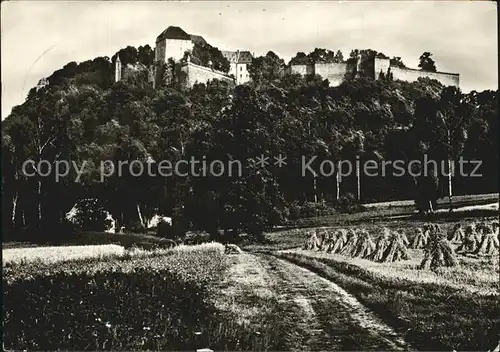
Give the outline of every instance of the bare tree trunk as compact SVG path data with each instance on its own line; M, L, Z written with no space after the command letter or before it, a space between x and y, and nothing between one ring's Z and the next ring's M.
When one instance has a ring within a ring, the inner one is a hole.
M448 159L448 186L449 204L449 211L451 211L453 210L452 191L452 160L450 159Z
M12 218L11 216L12 224L13 225L15 225L16 217L17 205L18 197L18 193L17 191L13 199Z
M145 225L142 214L140 209L140 205L138 201L137 206L137 211L140 222L142 227L145 227Z
M447 152L448 154L448 185L449 205L449 209L450 213L453 209L452 202L452 172L451 151L451 141L450 130L447 125L447 138L448 148L450 148Z
M313 176L313 186L314 198L314 202L316 203L318 202L317 193L317 183L316 178L317 177Z
M37 209L37 213L38 225L41 225L42 215L42 202L41 197L42 191L41 193L42 186L42 182L40 178L38 179L37 198L38 205Z
M336 179L336 200L339 200L340 196L340 183L339 174L337 170Z
M360 177L359 162L356 162L356 168L357 184L357 199L360 200Z

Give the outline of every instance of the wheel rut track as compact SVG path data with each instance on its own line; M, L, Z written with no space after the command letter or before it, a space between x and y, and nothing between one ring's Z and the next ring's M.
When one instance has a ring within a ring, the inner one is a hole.
M288 321L286 332L290 337L290 350L301 351L363 350L398 350L403 351L412 349L401 336L365 307L351 295L334 283L305 268L269 254L256 254L274 282L273 288L284 307L283 319Z

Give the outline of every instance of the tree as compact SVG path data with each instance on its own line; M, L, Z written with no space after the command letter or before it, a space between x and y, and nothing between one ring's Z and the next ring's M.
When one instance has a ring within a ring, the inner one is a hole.
M129 64L134 64L138 62L140 55L139 57L140 54L137 48L131 46L127 46L126 48L119 50L116 54L112 56L112 60L113 66L118 56L119 57L121 62L124 67ZM147 59L146 56L149 55L148 51L146 47L140 47L142 56L141 54L143 61L145 58L147 63Z
M315 48L313 52L309 53L308 56L313 63L324 63L328 62L329 56L331 61L333 58L333 53L326 49L320 48Z
M390 59L390 66L392 66L402 68L406 68L406 66L403 62L401 58L402 57L394 57Z
M74 208L75 212L72 220L77 227L84 230L99 231L103 231L105 228L105 222L107 214L103 204L97 199L83 199L76 203Z
M311 64L310 58L306 54L302 52L298 52L290 61L289 64L292 65L306 65Z
M255 84L260 84L266 82L271 82L279 79L285 67L285 63L283 59L279 58L274 52L270 51L264 56L253 58L249 68L250 77Z
M229 72L230 64L228 60L224 57L222 53L219 49L208 44L195 43L192 50L184 54L183 60L184 62L189 54L190 60L195 64L207 67L210 67L214 69L225 73Z
M472 107L464 100L460 90L454 87L446 87L441 93L438 103L438 117L441 121L445 131L440 139L445 146L446 154L446 158L448 161L448 186L449 206L450 212L453 206L452 198L453 194L452 187L452 167L453 161L457 159L463 150L467 137L468 118L470 115Z
M339 160L371 159L376 160L420 160L427 153L432 160L453 160L462 156L468 160L483 159L485 177L476 180L453 178L454 193L498 192L498 93L494 91L463 93L457 90L446 89L437 81L426 78L413 82L372 80L369 58L386 56L373 50L353 51L352 62L362 53L361 78L330 87L329 82L316 75L283 74L284 62L272 52L255 60L252 70L255 81L246 87L236 89L224 82L216 81L188 88L180 86L182 63L167 63L163 72L166 83L151 89L146 78L139 74L115 83L113 79L113 62L119 54L123 61L141 66L150 63L153 53L149 46L123 48L111 58L101 57L79 63L71 62L48 77L48 86L31 89L26 101L2 122L2 192L3 220L11 225L13 235L25 227L36 229L42 222L52 231L43 231L53 237L66 232L52 230L63 223L64 214L80 199L97 198L122 225L139 228L154 213L171 216L182 231L189 228L208 231L215 237L225 231L230 241L243 232L259 237L263 232L284 221L291 206L305 202L343 209L341 199L355 200L356 189L367 200L406 199L411 188L411 178L363 178L359 183L355 177L338 178L312 174L301 175L302 158L317 157L313 164L314 171L326 160L337 166ZM116 163L135 160L154 165L160 161L201 160L205 156L206 160L241 161L245 170L242 177L146 176L135 177L126 165L121 177L109 176L100 182L101 162L109 159ZM21 166L24 160L43 158L53 165L62 159L86 165L78 181L74 170L59 183L48 177L29 177L22 174ZM415 179L417 202L423 211L431 211L438 196L439 178L421 178ZM286 167L246 168L248 160L261 155L272 156L286 155ZM318 48L310 54L319 62L343 62L342 53ZM326 251L338 252L345 245L344 232L325 235ZM197 59L217 64L217 52L205 46ZM310 60L309 55L298 53L298 58Z
M438 191L439 189L439 180L435 171L431 169L426 175L424 171L422 171L420 176L415 179L415 203L416 207L419 212L424 214L433 213L436 206L439 195Z
M435 63L433 59L431 58L432 54L429 52L424 52L419 58L419 63L418 67L423 71L435 72L437 71Z
M357 68L352 72L358 77L363 77L373 79L376 75L374 68L374 58L389 58L382 53L376 51L371 49L355 49L351 51L349 59L346 62L349 66ZM347 78L354 78L354 75L348 73Z
M338 50L335 55L334 58L333 62L338 63L343 63L344 61L344 57L341 51L339 50Z
M140 63L148 67L154 63L155 55L154 50L148 45L144 45L146 46L139 46L138 50L137 59Z

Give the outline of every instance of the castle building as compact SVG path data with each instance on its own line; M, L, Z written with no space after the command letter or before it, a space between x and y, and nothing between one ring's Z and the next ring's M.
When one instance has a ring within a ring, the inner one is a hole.
M209 67L201 66L188 59L184 60L186 52L191 53L195 44L202 45L208 44L202 36L189 34L179 27L175 26L169 26L156 38L155 55L155 65L150 67L139 64L127 64L124 68L119 56L115 62L115 81L119 81L132 74L144 73L148 75L148 81L153 82L153 86L157 85L162 75L156 72L159 63L167 64L171 58L176 63L182 62L181 72L185 72L181 82L190 88L197 83L206 83L211 80L216 79L239 85L250 81L249 69L254 56L248 51L222 51L223 56L231 63L229 73L221 72ZM373 65L373 79L390 76L394 79L412 82L425 77L436 80L446 86L452 86L459 87L459 74L442 72L430 72L421 70L391 66L390 59L375 58ZM356 72L355 77L359 77L361 65L361 56L355 65L349 65L345 63L329 63L295 64L289 65L284 72L305 75L313 74L318 75L330 82L330 86L338 86L345 80L346 74Z
M229 74L234 76L237 85L239 85L250 81L249 68L250 65L254 56L248 51L223 51L222 53L225 58L230 62L230 69Z
M148 81L152 82L154 87L160 84L163 79L162 71L158 71L159 64L168 64L170 58L177 64L184 58L186 52L191 53L195 44L204 45L208 43L202 36L189 34L185 32L182 28L174 26L169 26L156 38L155 55L155 66L147 67L139 63L123 65L119 57L115 62L115 83L131 75L135 75L142 72L148 75ZM181 70L184 74L180 82L188 87L192 87L196 83L206 83L210 80L216 79L235 84L235 79L227 74L216 70L210 67L201 66L191 62L189 54L186 59L182 64Z
M191 35L185 32L182 28L175 26L170 26L162 32L156 39L155 54L155 61L160 62L167 62L169 58L171 58L178 62L184 57L184 53L193 49L195 43L200 44L208 44L203 37L196 35Z

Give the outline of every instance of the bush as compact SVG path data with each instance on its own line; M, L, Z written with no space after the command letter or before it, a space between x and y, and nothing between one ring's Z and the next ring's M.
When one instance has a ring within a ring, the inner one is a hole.
M103 205L99 200L95 199L85 199L80 201L75 205L76 211L74 218L74 223L76 227L83 230L98 231L104 231L106 227L106 218L107 214L105 209Z
M351 193L347 193L345 196L341 196L335 205L337 209L341 211L341 212L350 213L359 212L365 210L364 208L359 202L355 196Z
M129 229L130 232L135 233L137 234L146 233L147 231L146 227L138 221L132 223Z
M162 219L162 220L159 221L157 227L157 236L163 238L169 239L173 239L171 228L171 225Z
M296 220L300 218L306 218L310 217L331 215L335 213L335 209L324 202L317 202L319 203L309 202L302 203L297 202L293 202L288 206L289 218L291 220Z

